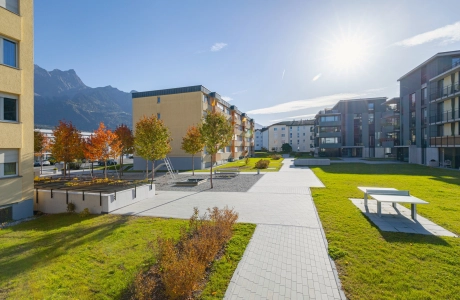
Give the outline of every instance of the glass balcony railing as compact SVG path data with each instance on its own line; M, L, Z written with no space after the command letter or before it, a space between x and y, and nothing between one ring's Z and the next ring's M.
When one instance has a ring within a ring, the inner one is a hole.
M430 123L446 122L450 122L460 118L460 110L458 109L454 110L451 110L443 112L442 113L431 116L430 117Z
M432 101L437 99L450 97L450 96L460 92L460 86L459 82L456 82L452 84L445 87L441 89L437 89L432 93L431 94L431 99Z

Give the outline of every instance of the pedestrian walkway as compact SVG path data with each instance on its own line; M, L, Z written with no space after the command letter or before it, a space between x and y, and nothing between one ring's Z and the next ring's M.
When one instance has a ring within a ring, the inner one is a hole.
M192 192L158 191L155 199L144 200L114 212L118 214L181 218L188 219L195 206L202 212L207 208L216 206L221 208L225 206L235 209L239 215L238 221L258 224L254 234L232 278L224 298L226 299L345 299L333 262L328 256L327 243L311 196L310 187L324 187L322 183L309 168L294 168L292 159L285 159L284 164L279 172L266 173L248 192Z

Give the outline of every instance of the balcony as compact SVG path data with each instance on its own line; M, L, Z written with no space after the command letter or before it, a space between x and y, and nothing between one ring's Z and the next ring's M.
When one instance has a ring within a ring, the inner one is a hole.
M456 82L452 84L445 87L441 89L436 89L430 96L431 101L434 101L454 96L460 93L460 86L459 82Z
M451 110L443 112L443 113L432 116L430 116L430 124L439 123L444 123L456 121L459 119L460 119L460 113L459 109L455 110Z
M458 136L449 136L435 137L431 137L430 140L430 146L433 147L449 147L460 146L460 136L456 135Z
M317 134L316 137L341 137L341 132L321 132Z

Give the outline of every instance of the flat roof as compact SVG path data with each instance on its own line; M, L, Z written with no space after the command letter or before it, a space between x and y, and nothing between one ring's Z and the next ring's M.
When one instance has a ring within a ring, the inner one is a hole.
M194 85L196 86L191 86L175 88L164 89L160 90L156 90L141 92L136 92L132 93L132 98L138 98L156 96L167 95L184 93L197 92L202 92L206 94L210 94L212 92L202 85Z
M397 81L399 81L405 77L406 77L412 73L416 70L420 68L428 63L438 57L450 55L455 54L459 54L460 56L460 50L456 50L454 51L440 52L434 55L430 58L425 61L410 71L398 79Z

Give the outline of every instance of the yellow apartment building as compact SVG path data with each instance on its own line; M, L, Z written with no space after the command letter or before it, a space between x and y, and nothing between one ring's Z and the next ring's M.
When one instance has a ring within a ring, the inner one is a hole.
M133 106L133 122L134 126L144 115L149 116L153 115L164 121L165 125L169 128L173 140L171 144L172 150L168 155L175 169L180 170L188 170L192 168L192 162L191 155L184 152L181 148L182 137L186 134L187 129L191 126L201 123L203 118L208 112L215 111L224 114L234 127L234 133L232 141L229 145L217 153L214 160L217 165L222 164L230 160L237 160L245 156L253 155L254 151L254 120L248 117L246 114L239 111L237 107L226 102L222 98L218 93L210 91L202 85L143 92L137 92L132 94ZM204 151L195 155L195 169L201 169L210 167L211 160L211 156ZM134 170L141 170L145 169L145 160L134 155Z
M33 0L0 0L0 222L33 216L33 145L34 115L34 78L33 49Z

